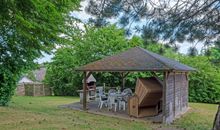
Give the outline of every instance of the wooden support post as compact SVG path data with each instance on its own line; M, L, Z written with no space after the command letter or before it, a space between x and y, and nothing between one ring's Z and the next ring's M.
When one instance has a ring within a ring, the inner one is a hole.
M125 81L124 72L122 75L122 86L121 90L122 92L125 87Z
M87 102L86 104L87 100L86 97L87 99L86 94L87 96L86 89L87 86L86 79L87 81L86 76L86 72L84 72L83 76L84 74L84 78L83 82L84 80L83 85L83 108L84 112L87 108L86 109L87 106Z
M84 75L83 84L83 109L84 111L87 110L87 80L91 74L91 72L88 72L87 74L86 70L83 75Z
M186 73L186 78L187 86L184 87L187 87L187 90L185 94L187 95L186 107L188 108L188 103L189 89L189 73Z
M174 103L173 101L174 105L173 104L174 108L173 106L174 114L174 119L177 113L176 112L176 74L177 73L173 72L174 78L173 76L174 80L173 78L174 82L174 92L173 97ZM178 100L179 100L179 99L178 98Z
M166 104L167 106L166 102L167 104L166 99L166 91L167 77L167 72L164 72L163 77L163 88L162 99L163 97L162 102L162 119L163 123L166 123Z
M179 89L180 93L178 101L178 104L180 108L180 110L179 109L178 112L179 115L179 111L183 112L182 111L183 109L182 108L183 98L182 97L183 93L182 89L184 89L182 88L186 86L181 86L183 85L183 81L181 81L181 85L178 86L177 86L180 90ZM181 72L180 75L181 73L181 80L184 73ZM175 112L177 111L176 109ZM175 103L174 105L176 105ZM175 76L176 76L176 75L175 74Z
M185 73L186 79L188 82L189 74L187 72Z
M122 85L121 90L122 92L125 87L125 77L130 73L128 72L126 73L122 73L121 78L122 76Z

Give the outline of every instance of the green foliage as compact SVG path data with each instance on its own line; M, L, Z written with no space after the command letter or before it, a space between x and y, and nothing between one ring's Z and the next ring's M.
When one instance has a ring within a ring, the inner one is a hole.
M220 48L215 47L211 47L213 48L209 48L211 49L209 50L211 53L209 56L212 63L213 63L218 66L220 66Z
M67 0L63 1L53 0L2 0L0 6L0 105L7 105L8 102L13 94L18 78L22 72L32 67L35 59L41 56L43 52L49 53L53 49L55 45L59 43L63 39L58 35L65 34L67 18L68 18L67 14L70 9L75 9L79 4L79 0Z
M208 58L204 56L198 56L194 57L181 57L180 60L181 62L193 67L197 69L199 71L191 73L190 72L189 79L189 101L194 102L195 102L216 103L220 101L220 69L211 63L210 62Z
M62 47L58 49L52 62L48 66L48 70L46 76L46 82L53 88L55 95L76 95L78 89L82 89L82 77L79 72L74 71L75 68L82 65L102 58L105 56L111 55L123 50L129 47L127 41L124 36L124 31L115 27L117 26L109 26L107 27L100 28L88 27L84 35L75 39L71 44ZM111 76L108 72L103 76L107 82L113 80L114 76ZM94 77L102 77L98 75ZM111 78L105 78L109 76ZM100 79L99 81L104 81Z
M113 25L113 26L104 27L102 28L98 28L92 27L87 29L85 35L77 41L77 40L74 41L76 56L79 60L80 58L80 64L78 62L78 66L79 65L85 64L95 60L103 58L105 56L109 56L122 50L124 50L129 47L127 43L127 41L124 34L125 34L124 30L122 29L117 29L117 27Z
M57 95L61 96L62 95L76 95L76 90L81 86L78 86L82 80L77 77L78 76L74 69L76 62L75 53L73 47L62 47L57 50L55 56L50 64L47 65L47 73L45 78L45 82L51 87L53 87L54 94Z

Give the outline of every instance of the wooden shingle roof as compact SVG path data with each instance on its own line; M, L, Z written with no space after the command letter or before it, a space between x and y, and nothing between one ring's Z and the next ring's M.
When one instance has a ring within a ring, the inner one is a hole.
M186 65L182 64L177 61L165 57L149 51L139 47L135 47L121 53L111 56L106 57L100 60L87 64L76 69L76 70L81 71L110 71L114 72L121 71L193 71L197 69L195 69Z

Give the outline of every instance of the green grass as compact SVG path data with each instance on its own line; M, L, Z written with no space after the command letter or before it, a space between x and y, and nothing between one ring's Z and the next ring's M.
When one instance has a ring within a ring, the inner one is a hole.
M212 104L196 103L190 103L190 106L191 108L187 114L183 115L183 118L181 118L175 121L175 124L183 128L188 128L190 130L210 130L212 127L216 112L217 112L217 106L216 104Z
M191 110L181 118L177 120L171 125L154 124L149 122L124 120L121 119L92 114L68 109L62 109L57 107L58 105L71 103L74 102L79 101L79 98L71 97L14 97L8 107L0 107L0 130L72 130L70 129L77 130L83 129L88 130L148 130L160 128L184 128L188 130L202 130L211 129L215 113L217 109L217 105L209 104L190 103Z

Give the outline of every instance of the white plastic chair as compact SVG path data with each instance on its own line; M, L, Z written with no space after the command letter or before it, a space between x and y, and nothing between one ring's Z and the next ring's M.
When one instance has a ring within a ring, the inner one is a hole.
M94 89L89 89L88 98L90 101L93 100L97 99L96 98L96 93Z
M100 99L100 96L103 95L104 95L103 87L96 87L96 99Z
M110 89L108 92L108 94L114 93L118 92L114 89Z
M123 90L122 93L125 94L132 95L132 90L129 88L127 88Z
M117 105L116 96L115 96L111 94L109 94L108 99L108 108L109 110L113 108L114 105L114 111L116 112L117 109Z
M104 95L100 95L99 98L99 105L98 106L101 110L103 106L104 104L107 108L108 102L108 98Z
M128 100L128 99L131 95L132 97L132 90L129 88L125 88L127 89L124 89L122 93L123 99L127 104Z
M126 104L128 101L129 96L132 96L132 90L129 88L126 89L125 88L121 94L122 94L122 97L119 101L119 109L120 111L122 107L124 111L125 109L126 111Z
M126 108L126 102L122 99L123 100L119 100L119 110L121 110L121 106L125 112Z

